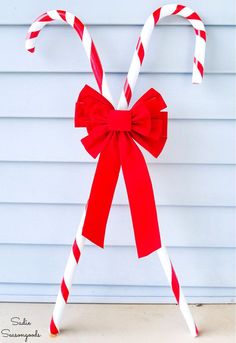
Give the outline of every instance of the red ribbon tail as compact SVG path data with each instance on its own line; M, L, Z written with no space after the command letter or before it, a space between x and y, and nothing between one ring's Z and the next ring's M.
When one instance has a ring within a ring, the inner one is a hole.
M114 133L104 149L100 154L89 197L84 224L82 231L82 235L97 245L103 248L104 247L105 231L109 213L120 170L120 161L116 133Z
M121 164L127 191L134 230L138 256L140 258L148 255L161 247L161 240L158 223L154 194L150 177L145 160L140 150L129 135L125 133L120 134L119 144Z

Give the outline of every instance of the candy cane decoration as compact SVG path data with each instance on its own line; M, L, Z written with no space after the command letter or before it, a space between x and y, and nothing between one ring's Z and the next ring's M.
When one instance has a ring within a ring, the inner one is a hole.
M205 44L206 36L204 26L199 17L196 13L184 6L180 5L167 5L158 9L149 18L145 24L138 42L136 49L119 103L118 108L127 108L132 96L133 91L141 66L151 33L158 20L165 16L175 14L181 15L185 17L191 22L195 29L196 35L196 42L193 75L193 83L200 83L203 76L203 69L205 50ZM60 10L54 10L41 15L30 27L26 43L26 49L30 52L34 52L35 48L35 40L42 28L49 22L53 20L62 20L70 24L76 30L80 37L84 46L97 82L100 92L111 101L111 96L97 52L89 34L83 23L73 15L68 12ZM50 333L55 335L59 333L59 328L64 308L67 302L76 266L79 260L84 243L84 238L82 235L82 231L86 210L84 212L80 222L76 236L66 267L50 325ZM194 322L182 291L172 264L168 256L166 249L162 243L162 246L157 252L164 270L181 311L186 321L192 335L196 337L198 334L198 330ZM202 44L202 40L198 41L198 36L204 40L204 44ZM202 26L195 23L196 20L201 22ZM202 53L198 54L199 49Z
M101 62L94 44L88 31L84 24L74 15L64 10L51 10L38 17L29 28L26 40L25 47L27 51L34 53L35 49L35 41L43 27L48 23L54 20L64 21L73 27L78 34L81 40L88 58L89 58L90 64L100 91L110 102L112 102L112 98L106 79ZM79 224L74 242L68 259L54 309L49 330L52 335L58 335L60 324L65 306L68 300L69 294L71 287L75 270L80 258L85 239L82 235L82 231L86 210L86 208L83 213Z
M100 91L111 103L112 99L111 95L102 66L101 62L96 49L93 41L87 29L83 23L74 15L64 10L52 10L48 11L37 18L29 28L28 33L26 40L25 46L28 51L32 53L35 51L35 41L43 27L48 23L57 20L63 21L72 26L78 34L81 40L88 58Z
M160 19L172 15L178 15L187 19L193 26L196 36L196 37L193 68L192 83L198 84L202 82L204 71L205 48L206 44L206 33L204 25L198 14L191 9L183 5L173 4L168 4L159 8L150 15L145 23L138 40L129 70L118 105L118 109L125 109L129 105L140 70L142 64L147 50L151 35L155 27L159 22Z

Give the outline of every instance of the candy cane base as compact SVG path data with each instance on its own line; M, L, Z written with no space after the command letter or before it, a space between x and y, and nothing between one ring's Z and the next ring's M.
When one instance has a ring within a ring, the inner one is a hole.
M63 279L62 280L59 292L57 298L53 313L50 324L49 330L50 334L54 336L58 334L63 313L66 304L68 300L69 294L71 288L75 270L80 258L82 249L84 245L85 238L81 235L86 211L84 210L77 232L76 237L72 246L68 260L66 266Z
M168 255L166 248L163 245L157 252L157 253L159 257L163 268L174 295L179 306L183 316L186 322L191 334L194 338L198 336L198 329L194 321L189 308L176 275L175 271Z

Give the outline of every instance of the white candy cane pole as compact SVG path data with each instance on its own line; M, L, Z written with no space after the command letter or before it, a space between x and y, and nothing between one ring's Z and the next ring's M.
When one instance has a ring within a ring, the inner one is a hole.
M78 34L84 47L100 91L111 103L112 99L107 83L100 59L97 52L94 44L84 24L74 15L64 10L53 10L45 13L36 19L29 29L25 45L27 50L32 53L35 51L35 40L44 26L48 23L54 20L59 20L64 21L73 27ZM82 230L84 222L86 210L85 208L82 216L70 254L68 259L58 295L57 298L49 328L51 334L56 336L59 332L59 329L64 309L68 299L76 267L79 261L84 242L84 238L82 235Z
M132 59L131 64L124 86L119 102L118 107L120 109L126 109L130 102L133 92L149 42L150 38L155 26L161 18L171 15L179 15L189 20L194 28L196 36L192 82L195 83L201 83L203 77L206 39L206 33L204 25L197 13L185 6L176 4L171 5L165 5L159 8L151 14L147 20L142 30ZM162 247L157 252L163 268L178 304L189 329L193 337L198 336L198 330L190 312L189 307L186 301L174 269L165 247L162 242Z
M198 84L202 81L204 70L205 49L206 43L206 33L204 25L198 14L191 9L185 6L176 4L168 4L159 8L150 15L145 23L140 35L138 41L132 60L129 70L118 105L118 109L125 109L129 105L138 76L144 59L153 30L158 23L160 19L172 15L178 15L187 19L193 26L196 36L193 69L192 82Z

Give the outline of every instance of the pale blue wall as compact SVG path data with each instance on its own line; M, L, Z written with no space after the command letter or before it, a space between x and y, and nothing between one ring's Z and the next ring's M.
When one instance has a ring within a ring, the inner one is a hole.
M132 56L134 47L143 22L152 11L168 1L122 0L117 1L99 0L23 1L12 0L1 3L0 22L0 264L0 301L54 301L56 296L72 241L89 192L89 188L95 168L95 163L83 149L79 140L85 132L73 128L74 104L80 90L85 83L96 86L90 68L79 39L68 26L56 25L44 29L37 42L37 52L33 56L24 51L24 40L29 24L41 13L53 8L66 9L78 15L88 24L102 59L114 97L117 101ZM150 87L155 87L164 97L168 105L169 115L169 141L157 162L146 154L148 161L156 195L161 232L189 301L196 302L233 302L235 291L235 211L234 187L235 159L234 142L235 124L235 42L236 26L233 0L221 1L204 1L190 0L182 2L197 11L205 22L208 35L206 62L206 73L202 86L191 85L191 74L194 44L194 30L182 19L175 17L165 19L155 32L134 95L134 101ZM122 178L116 192L107 231L105 251L88 243L81 258L70 299L74 301L121 302L170 302L174 301L157 257L153 255L141 260L137 260L130 217Z

